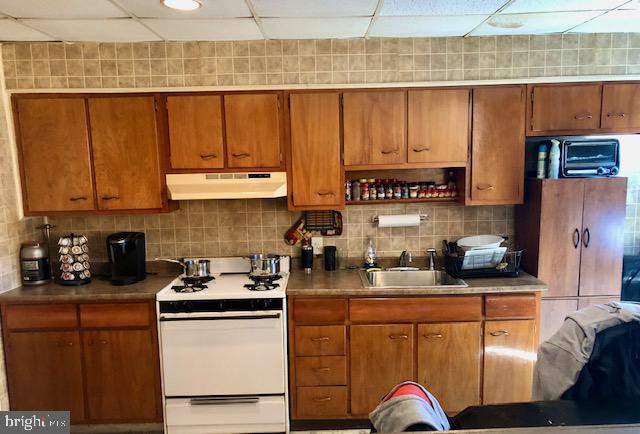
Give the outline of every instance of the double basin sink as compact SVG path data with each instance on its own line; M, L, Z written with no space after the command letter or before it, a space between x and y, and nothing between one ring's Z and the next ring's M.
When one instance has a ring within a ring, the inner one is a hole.
M464 280L453 277L444 271L438 270L417 270L413 269L397 270L389 269L391 270L368 271L360 270L359 275L363 285L366 288L464 288L468 286Z

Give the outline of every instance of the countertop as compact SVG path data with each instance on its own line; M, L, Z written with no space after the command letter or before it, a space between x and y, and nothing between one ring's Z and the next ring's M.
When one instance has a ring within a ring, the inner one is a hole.
M329 272L322 270L315 270L309 274L296 270L291 273L286 290L288 296L396 296L419 295L452 295L531 292L545 291L548 287L545 283L526 273L521 272L518 278L482 278L464 279L468 287L462 288L364 288L359 277L357 270L340 270Z
M168 284L175 278L177 274L166 274L162 275L150 275L143 281L131 285L117 286L111 285L110 280L106 278L96 277L88 284L77 286L68 286L52 283L36 286L23 286L4 292L0 294L0 302L59 302L70 301L74 302L87 301L132 300L155 300L156 293Z

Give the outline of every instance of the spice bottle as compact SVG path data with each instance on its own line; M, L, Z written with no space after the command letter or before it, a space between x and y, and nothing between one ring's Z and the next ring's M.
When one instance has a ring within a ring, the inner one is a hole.
M384 200L385 198L385 194L386 188L385 190L384 180L380 179L377 183L377 199L380 200Z
M360 192L360 184L358 180L353 180L351 186L351 192L352 200L355 201L359 201L361 193Z
M361 185L361 200L364 201L368 201L370 196L369 191L369 186L367 182L366 182L362 184Z
M375 181L377 180L373 179L370 179L369 186L369 199L372 200L376 200L377 198L377 187Z
M348 179L345 183L345 201L347 201L347 202L352 200L351 197L351 181L349 180Z

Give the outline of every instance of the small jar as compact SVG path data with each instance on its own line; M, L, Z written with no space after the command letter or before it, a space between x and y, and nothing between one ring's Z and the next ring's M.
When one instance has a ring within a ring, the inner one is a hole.
M406 183L402 183L401 186L401 195L402 199L408 199L409 197L409 188L407 184Z
M434 196L438 198L442 198L446 197L446 193L447 187L446 185L438 185L436 188L436 196Z
M358 180L353 180L351 184L351 192L352 200L355 201L360 201L361 196L361 192L360 183Z
M385 187L385 198L388 199L393 199L394 195L393 183L388 182Z
M383 182L383 180L378 180L377 185L377 199L380 200L384 200L385 198L385 193L386 191L385 186Z
M376 200L377 198L377 187L375 183L375 180L369 180L374 182L369 182L369 199L372 200Z
M421 198L426 198L427 189L419 188L417 195L418 193L417 197L423 199Z
M367 182L366 182L361 185L361 200L364 201L368 201L370 196L369 191L369 187Z
M396 183L393 188L394 198L395 199L401 199L402 197L402 192L401 185L398 183Z
M418 194L419 186L416 184L411 184L409 187L409 197L412 198L418 198Z
M351 201L351 181L349 180L348 179L345 183L345 201Z
M435 183L430 183L428 184L427 193L428 197L433 198L437 198L438 196L438 194Z

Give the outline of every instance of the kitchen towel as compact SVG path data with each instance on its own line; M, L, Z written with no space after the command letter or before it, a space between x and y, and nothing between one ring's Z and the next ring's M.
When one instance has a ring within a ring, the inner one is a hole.
M408 214L406 215L382 215L378 216L378 227L404 227L419 226L420 222L420 214Z

